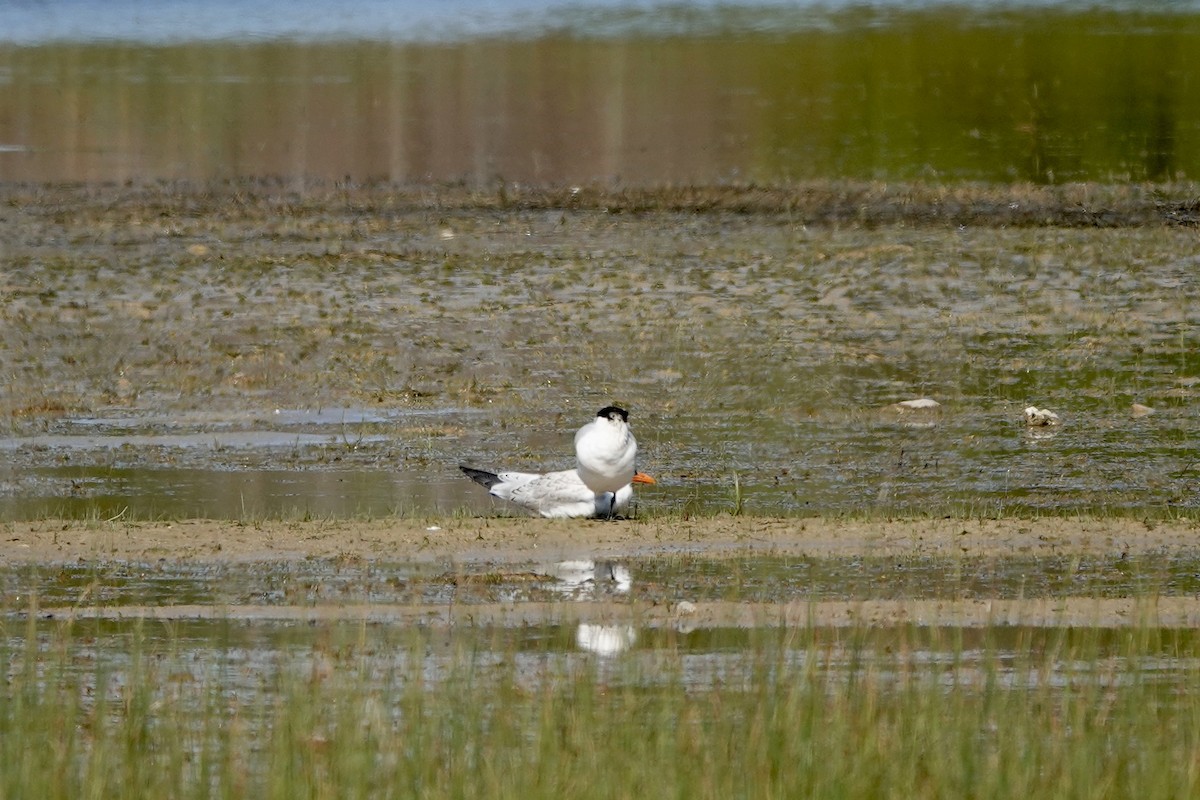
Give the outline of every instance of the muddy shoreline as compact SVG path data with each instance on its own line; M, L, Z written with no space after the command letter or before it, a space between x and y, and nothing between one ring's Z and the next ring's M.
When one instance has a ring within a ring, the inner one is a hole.
M553 580L536 570L555 560L649 558L694 554L735 567L737 560L760 556L816 559L913 558L1101 557L1116 561L1147 554L1195 555L1200 525L1189 523L1150 524L1128 519L862 520L732 518L579 522L515 519L404 520L234 523L197 520L155 523L84 523L54 520L4 524L0 564L89 564L96 568L131 562L277 571L289 564L325 560L357 569L374 562L433 563L471 586L471 574L484 584L511 579ZM1088 593L1029 597L921 597L738 601L692 598L686 589L667 585L646 596L613 597L606 592L565 600L516 599L499 602L469 590L447 602L381 602L328 598L302 604L238 602L99 603L86 601L69 607L19 598L34 605L11 609L20 618L31 612L43 620L174 621L230 620L251 623L354 623L419 626L429 628L598 624L687 631L714 628L898 626L903 625L981 628L996 626L1117 628L1126 627L1190 628L1200 624L1200 597L1138 593L1115 597Z
M151 226L162 223L188 227L200 219L252 221L321 214L387 217L395 215L462 212L602 212L610 215L672 213L781 217L796 225L970 225L996 227L1129 227L1200 224L1200 187L1193 183L1076 183L1055 185L1013 184L880 182L819 180L773 185L674 186L614 188L602 186L531 186L498 182L492 186L333 182L307 179L246 179L207 182L167 181L137 183L51 184L0 184L1 219L72 225L103 221Z

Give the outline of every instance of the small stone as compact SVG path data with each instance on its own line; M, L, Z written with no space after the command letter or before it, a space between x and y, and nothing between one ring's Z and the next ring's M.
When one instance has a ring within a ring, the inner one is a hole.
M1151 407L1138 403L1133 403L1131 407L1131 416L1137 418L1147 416L1155 413L1155 409Z

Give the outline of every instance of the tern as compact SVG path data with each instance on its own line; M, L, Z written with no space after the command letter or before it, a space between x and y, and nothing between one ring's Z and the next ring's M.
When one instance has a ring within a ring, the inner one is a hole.
M495 473L460 465L460 469L473 480L488 489L490 494L548 518L571 518L608 517L626 513L631 503L633 483L652 484L657 483L652 477L643 473L634 473L629 482L614 492L596 493L585 484L576 470L568 470L545 473L505 472Z
M628 425L628 411L615 406L608 406L599 410L593 420L579 429L575 436L575 444L578 473L584 484L599 496L605 493L616 493L632 481L635 474L636 441Z

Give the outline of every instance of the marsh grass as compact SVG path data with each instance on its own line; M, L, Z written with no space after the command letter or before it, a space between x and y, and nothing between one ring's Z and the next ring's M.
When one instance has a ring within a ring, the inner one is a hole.
M98 652L93 632L80 623L55 627L17 621L6 631L1 655L9 681L0 696L0 789L5 797L648 797L1192 797L1198 788L1194 754L1200 743L1200 696L1188 690L1197 678L1195 637L1149 627L1115 633L1066 629L1005 636L996 628L969 642L953 629L771 630L752 636L735 669L717 659L698 666L671 635L616 659L591 659L546 645L521 648L483 628L459 633L448 643L427 632L360 629L341 636L319 632L314 644L249 677L223 667L220 650L199 652L183 638L137 625L122 630L123 652Z

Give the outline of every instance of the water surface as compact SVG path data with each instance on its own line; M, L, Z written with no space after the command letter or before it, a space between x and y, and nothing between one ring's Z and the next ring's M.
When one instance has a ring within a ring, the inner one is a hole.
M1195 4L947 3L820 4L464 3L432 10L406 3L264 5L247 14L221 3L125 4L116 8L61 2L7 5L0 19L0 180L41 181L275 178L368 181L633 185L767 183L817 178L1027 181L1196 180L1200 171L1200 11Z
M763 651L772 652L775 666L811 667L848 680L862 669L938 674L960 687L977 686L987 672L1011 689L1066 685L1104 664L1113 681L1143 680L1181 689L1196 673L1195 636L1187 630L1141 631L1143 651L1128 661L1129 619L1100 620L1097 629L1076 630L1045 623L955 627L952 611L945 620L793 628L780 624L698 624L685 614L641 625L637 610L685 601L781 604L809 601L937 598L942 600L1194 596L1200 576L1196 552L1122 558L1028 559L1014 558L784 558L765 556L712 560L699 556L514 564L498 570L485 564L416 564L313 559L295 562L103 562L9 566L0 570L5 605L0 620L0 656L19 659L33 633L37 647L53 647L58 636L73 640L73 669L121 678L145 652L180 660L176 676L242 693L269 692L280 670L323 671L345 655L361 659L362 677L383 682L397 669L439 680L469 652L473 666L490 668L514 658L517 679L535 684L587 659L600 659L605 679L654 686L676 679L700 691L751 680L763 666ZM472 621L469 612L453 625L440 620L444 609L503 604L510 609L562 600L517 623ZM1031 654L1077 641L1087 642L1088 659L1057 661L1053 670L1032 674L1019 666ZM177 617L140 619L150 611L184 609Z

